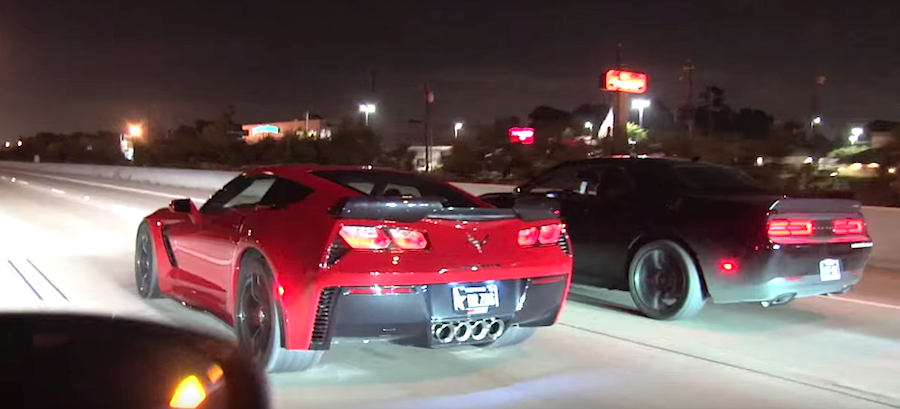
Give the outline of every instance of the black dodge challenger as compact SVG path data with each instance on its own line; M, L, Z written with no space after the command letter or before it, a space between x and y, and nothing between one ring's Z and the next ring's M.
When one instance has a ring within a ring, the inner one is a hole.
M508 193L483 194L482 199L499 207L510 207L518 201L551 201L559 210L572 240L574 259L574 282L611 289L629 291L637 307L648 317L666 320L688 318L699 312L707 301L718 303L758 302L765 306L784 304L801 297L845 294L859 282L873 246L858 202L840 199L792 199L762 187L741 171L729 167L688 160L661 158L600 158L561 164Z

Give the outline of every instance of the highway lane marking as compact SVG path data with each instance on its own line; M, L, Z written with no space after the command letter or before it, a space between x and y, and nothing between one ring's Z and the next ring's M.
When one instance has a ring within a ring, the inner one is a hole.
M857 299L851 298L846 298L835 296L817 296L820 298L859 304L876 307L878 307L896 310L900 310L900 305L897 305Z
M43 302L67 302L68 298L39 270L27 259L18 259L14 261L13 259L4 257L8 265L27 285L34 293L37 298Z
M16 171L23 173L45 178L52 179L74 183L84 184L85 185L110 189L124 191L174 199L185 198L181 195L175 195L143 189L134 188L109 184L106 183L94 182L58 176L42 174L25 171ZM203 203L208 199L191 198L191 200L202 203ZM27 184L26 182L19 182Z
M66 193L62 190L54 188L51 188L51 191L58 194L64 194Z

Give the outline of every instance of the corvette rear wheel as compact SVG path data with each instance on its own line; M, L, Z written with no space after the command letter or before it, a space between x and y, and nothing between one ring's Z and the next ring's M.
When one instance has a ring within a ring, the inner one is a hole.
M659 240L647 244L640 248L632 259L629 270L629 282L631 295L638 309L648 317L660 320L672 320L689 318L697 314L703 307L706 299L703 289L699 271L689 253L676 242L668 240Z
M318 364L323 356L324 351L308 351L288 350L283 347L282 338L284 322L279 303L275 295L275 290L271 271L264 259L258 255L250 255L242 261L240 278L237 297L235 326L240 346L259 367L270 373L285 372L294 372L306 370Z
M161 294L159 287L155 247L147 222L143 221L139 226L136 237L135 258L135 280L138 294L145 299L159 298Z

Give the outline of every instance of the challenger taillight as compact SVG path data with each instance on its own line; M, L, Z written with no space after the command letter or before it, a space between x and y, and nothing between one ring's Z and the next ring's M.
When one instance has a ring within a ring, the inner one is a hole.
M810 220L773 220L768 222L767 230L770 237L784 237L807 236L811 236L813 233L813 222Z
M532 227L518 231L517 242L521 247L532 247L539 244L544 245L555 245L558 243L563 232L563 224L553 224L537 227Z
M397 249L408 250L422 250L428 248L428 241L424 233L417 230L397 228L389 228L370 226L345 226L341 227L339 234L349 247L359 250L384 250L390 248L393 244Z
M865 224L863 220L857 219L839 219L832 221L832 232L836 235L840 235L863 234L865 230Z

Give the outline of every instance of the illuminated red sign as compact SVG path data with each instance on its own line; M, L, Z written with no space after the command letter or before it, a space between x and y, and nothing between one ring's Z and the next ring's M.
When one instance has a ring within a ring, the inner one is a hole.
M638 94L642 94L647 91L648 78L647 74L620 70L610 70L606 72L605 82L606 90L611 91Z
M533 128L528 128L514 127L509 129L509 137L511 143L521 143L525 145L529 145L533 144L534 140L534 136L535 132Z

